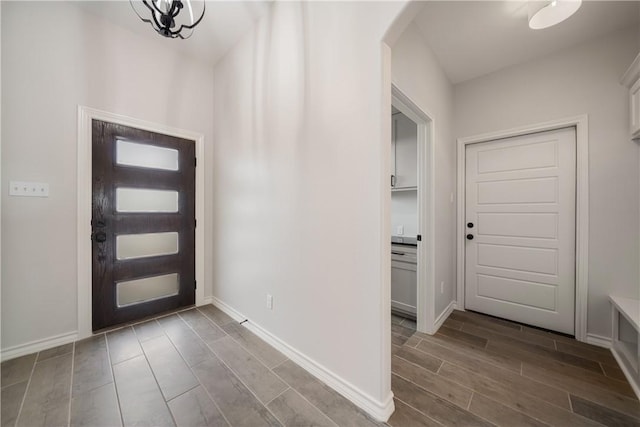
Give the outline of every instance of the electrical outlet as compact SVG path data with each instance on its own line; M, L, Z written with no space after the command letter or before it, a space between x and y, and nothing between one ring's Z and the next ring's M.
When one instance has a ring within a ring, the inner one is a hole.
M444 290L444 281L442 281L440 285L440 293L443 294Z
M402 225L398 225L396 229L396 235L398 235L399 236L404 234L404 226Z
M268 294L267 295L267 308L271 310L273 309L273 299L272 295Z
M47 183L26 182L18 181L10 181L9 186L9 196L36 197L49 197L49 184Z

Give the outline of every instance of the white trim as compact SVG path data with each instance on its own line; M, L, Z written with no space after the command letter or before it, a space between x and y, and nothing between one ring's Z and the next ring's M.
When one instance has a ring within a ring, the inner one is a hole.
M457 309L457 305L455 301L451 301L445 310L436 318L432 332L428 332L431 334L435 334L452 312Z
M464 277L465 255L464 225L465 221L465 145L483 142L570 127L576 127L576 277L575 328L575 338L579 341L587 341L587 333L588 261L589 215L588 140L588 115L583 115L525 126L458 139L457 150L457 240L457 305L459 309L464 310Z
M611 351L621 370L622 370L625 377L631 386L639 401L640 399L640 382L634 374L632 370L628 367L628 363L625 357L620 355L615 347L610 350Z
M616 297L610 295L611 307L611 319L612 327L611 350L613 355L639 400L640 398L640 342L638 342L636 352L632 352L620 344L619 336L620 313L635 331L638 338L640 338L640 313L638 313L638 300Z
M195 247L196 253L196 280L198 284L196 291L196 305L202 305L204 300L205 272L204 266L206 257L204 241L206 234L204 193L205 172L204 135L200 133L189 131L99 110L79 105L78 110L77 165L77 272L78 298L77 302L78 314L78 339L82 339L92 335L92 316L91 285L92 281L91 266L91 229L92 179L92 120L95 119L196 141L196 157L200 159L196 172L196 218L197 222Z
M386 421L394 411L393 400L393 393L389 392L384 401L380 402L311 358L288 344L259 325L249 320L241 324L312 375L330 387L379 421ZM247 319L242 314L215 297L211 297L213 304L238 322Z
M417 247L417 299L416 303L417 319L417 330L426 333L434 333L438 330L435 326L435 303L436 299L435 290L435 213L434 209L435 179L434 147L435 121L432 115L426 112L413 101L394 84L392 84L392 105L410 119L417 124L418 188L417 192L418 202L418 233L422 236L422 240Z
M242 314L233 308L216 297L212 296L206 299L210 301L209 303L215 306L228 315L234 320L238 322L241 322L247 319Z
M74 331L66 333L17 345L2 350L0 354L0 359L2 362L22 356L45 350L76 341L78 336L78 332Z
M635 81L640 77L640 53L638 53L634 60L625 73L622 77L620 81L621 84L628 88L630 88Z
M390 163L391 157L390 145L392 130L391 50L390 46L383 42L381 46L381 71L380 126L380 136L376 142L379 155L379 173L378 180L379 202L379 251L378 256L379 262L378 271L380 282L377 287L379 294L380 305L375 309L379 310L378 324L369 325L376 330L379 347L370 349L379 356L379 363L378 396L385 396L391 394L391 288L391 193L389 189L389 179L391 171ZM392 398L388 409L389 415L396 409Z
M600 347L610 349L612 348L612 338L594 334L588 333L586 337L586 343Z

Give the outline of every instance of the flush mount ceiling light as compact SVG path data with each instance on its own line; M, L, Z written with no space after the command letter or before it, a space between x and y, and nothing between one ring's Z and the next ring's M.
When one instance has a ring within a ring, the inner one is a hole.
M533 29L542 29L550 27L559 23L565 20L575 13L581 6L582 0L554 0L550 1L528 1L528 11L529 27Z
M155 31L161 35L168 38L176 38L187 39L192 35L194 27L200 23L204 16L205 8L205 1L196 2L189 0L130 0L130 3L135 12L142 21L151 24ZM195 10L195 3L201 6L201 13L197 14Z

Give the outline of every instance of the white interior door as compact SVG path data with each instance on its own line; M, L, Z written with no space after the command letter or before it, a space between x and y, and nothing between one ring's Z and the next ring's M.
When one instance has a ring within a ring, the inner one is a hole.
M575 127L466 146L466 201L465 308L512 320L574 335L575 287L575 201L576 145Z

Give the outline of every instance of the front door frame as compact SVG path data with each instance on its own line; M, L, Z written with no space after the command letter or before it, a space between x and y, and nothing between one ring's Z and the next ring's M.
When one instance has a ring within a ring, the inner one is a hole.
M576 255L575 330L575 338L579 341L587 342L587 308L588 286L588 241L589 209L588 151L588 115L581 115L537 124L461 138L457 140L457 257L457 308L462 311L465 306L464 296L465 282L465 231L466 169L466 145L519 136L570 127L576 127Z
M205 165L204 158L204 135L200 133L189 131L95 109L78 105L77 174L77 278L78 339L83 339L92 335L92 257L91 242L92 170L92 120L95 119L195 141L196 158L201 160L196 169L196 209L195 213L197 222L195 247L196 277L197 286L196 291L196 305L204 305L204 286L205 282L204 273L205 247L204 243L205 231L204 194Z

